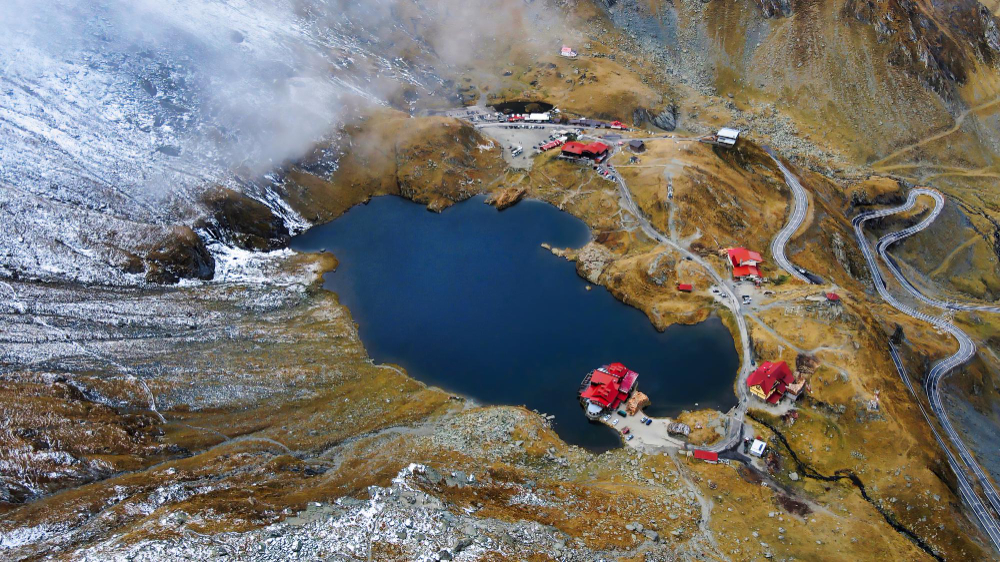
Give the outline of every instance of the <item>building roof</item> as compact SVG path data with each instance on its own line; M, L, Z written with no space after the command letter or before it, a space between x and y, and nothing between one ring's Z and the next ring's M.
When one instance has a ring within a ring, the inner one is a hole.
M610 364L606 367L608 373L620 377L624 375L628 370L622 363L618 362Z
M761 255L757 252L751 251L741 247L736 248L729 248L727 251L728 255L733 266L739 266L749 262L761 263L763 261Z
M638 373L628 370L622 378L619 387L619 391L627 394L633 387L638 376Z
M756 439L755 439L751 445L750 450L751 454L760 457L762 456L766 448L766 442Z
M693 285L691 284L684 283L680 283L677 285L677 289L681 291L689 291L693 290Z
M589 384L580 394L581 398L587 399L604 407L617 407L627 396L632 389L639 374L630 370L621 363L614 363L594 370L591 374Z
M644 141L637 139L633 140L629 140L629 146L632 148L638 148L643 147L645 146Z
M737 278L754 276L757 277L761 277L759 269L755 266L737 266L733 268L733 276Z
M693 453L694 458L707 461L714 462L718 462L718 453L696 449Z
M565 144L562 149L562 153L570 154L576 156L585 156L592 157L604 154L610 148L606 144L599 142L594 142L587 144L576 141L572 141Z
M592 379L591 385L582 392L581 396L592 401L600 404L605 407L611 406L617 397L618 389L617 381L607 382L595 385Z
M794 382L794 378L787 364L783 360L775 363L770 362L766 362L762 364L752 373L747 377L747 386L751 387L759 385L770 402L774 395L780 400L781 396L785 391L786 387Z
M741 132L737 129L731 128L726 127L719 130L717 136L721 138L726 138L736 140L739 136Z
M838 294L831 292L825 294L828 301L836 302L840 301L840 298Z

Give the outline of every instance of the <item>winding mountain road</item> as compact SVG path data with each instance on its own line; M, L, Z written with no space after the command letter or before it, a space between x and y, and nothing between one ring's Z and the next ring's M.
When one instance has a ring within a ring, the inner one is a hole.
M786 182L793 194L793 199L787 223L772 240L771 251L775 263L794 278L807 283L813 282L794 267L787 258L785 254L785 248L789 241L805 220L808 209L808 197L798 178L792 173L770 149L765 149L780 169Z
M1000 498L993 484L967 447L953 426L944 407L940 391L941 380L954 369L972 358L976 350L975 344L967 334L945 319L927 314L902 302L889 292L875 257L876 251L865 236L863 229L865 223L870 220L906 212L914 207L919 196L923 195L931 197L937 203L930 216L913 227L902 230L903 236L887 235L880 240L877 252L894 276L908 293L922 302L929 303L938 302L926 298L906 280L885 250L894 242L925 229L937 216L943 204L943 196L937 191L926 189L914 189L910 193L906 202L900 206L862 213L854 217L852 223L858 243L864 255L877 291L883 300L905 315L928 323L953 336L959 344L959 349L952 355L934 365L929 372L924 383L924 390L927 395L931 410L940 423L945 435L957 452L962 464L970 470L988 502L996 512L1000 512ZM958 462L949 449L945 448L953 467L959 477L960 493L970 506L997 549L1000 550L1000 525L995 517L983 503ZM899 368L898 358L893 349L893 359Z
M646 216L636 203L623 177L611 167L624 209L634 216L642 231L653 240L671 248L703 268L724 294L726 305L732 312L740 334L741 346L741 366L736 384L736 392L739 402L729 413L731 420L728 426L726 436L714 444L703 449L716 452L720 452L738 445L742 437L742 431L745 415L749 402L749 396L745 382L751 371L752 365L751 359L752 355L747 323L742 311L740 302L731 283L718 274L708 262L700 256L683 247L653 227Z
M928 374L924 386L932 412L938 418L945 435L958 453L957 458L932 423L931 428L946 454L958 481L959 494L971 509L995 548L1000 551L1000 524L993 512L1000 513L1000 497L992 483L955 430L944 408L940 391L940 383L944 376L973 357L977 348L969 336L945 319L924 313L900 301L889 292L875 257L876 252L906 291L924 304L944 310L977 310L1000 312L1000 307L945 303L923 295L905 277L887 251L892 244L923 230L933 222L940 213L944 200L940 193L927 189L914 189L904 204L893 208L864 212L853 218L852 225L879 294L883 300L904 314L928 323L952 335L959 344L959 349L952 355L934 365ZM735 391L740 402L729 412L730 420L725 437L705 450L720 452L737 446L742 438L744 421L749 404L749 396L745 382L752 369L752 353L746 319L731 282L719 275L707 261L654 228L635 200L623 177L608 163L623 209L634 216L641 230L655 242L671 248L703 268L724 294L725 304L733 313L741 339L741 365ZM812 282L789 262L785 254L787 243L802 224L808 212L808 197L798 178L774 155L767 151L782 172L794 198L788 221L772 242L771 248L776 264L798 280ZM882 237L874 250L865 235L863 228L866 221L910 211L920 195L930 196L935 202L932 213L918 224ZM894 346L890 345L890 352L897 369L910 391L915 393ZM983 502L977 492L977 484L988 502ZM929 416L918 400L918 405L930 424ZM968 468L975 478L971 480L963 466Z
M1000 306L984 305L975 305L944 301L934 299L923 294L902 274L895 259L887 253L888 248L892 245L927 228L940 214L944 205L944 198L938 191L923 189L911 191L911 196L904 205L907 211L915 205L917 195L924 195L931 197L934 203L931 213L917 224L902 230L884 235L877 241L876 250L896 278L910 294L925 304L937 308L949 310L980 311L1000 313Z

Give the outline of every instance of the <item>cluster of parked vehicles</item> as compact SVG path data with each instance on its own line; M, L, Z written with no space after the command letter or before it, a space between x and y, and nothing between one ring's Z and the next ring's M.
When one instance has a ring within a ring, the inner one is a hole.
M634 434L631 433L630 427L624 426L620 431L626 441L630 441L634 438ZM620 420L616 418L612 420L612 414L605 414L601 419L606 422L609 422L613 427L617 426ZM652 419L646 416L642 416L639 423L648 426L652 424ZM619 409L615 412L622 418L626 418L627 414L625 410Z

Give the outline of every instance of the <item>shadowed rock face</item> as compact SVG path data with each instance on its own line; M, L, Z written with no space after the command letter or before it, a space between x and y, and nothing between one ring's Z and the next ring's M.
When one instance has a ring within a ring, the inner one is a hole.
M1000 52L1000 35L997 30L997 21L987 9L975 0L935 1L925 6L909 0L892 0L882 3L859 0L847 0L843 9L843 16L872 26L880 42L892 44L889 63L901 67L925 81L932 88L940 93L947 90L950 82L965 83L975 59L992 65Z
M202 222L202 226L216 237L245 250L268 251L282 248L286 246L290 238L288 230L282 219L274 214L266 205L245 195L226 188L217 188L206 193L203 200L211 216Z
M172 229L171 234L151 249L146 256L146 282L170 284L176 283L182 278L211 279L215 271L215 261L203 241L189 226L179 226Z
M792 12L791 0L757 0L764 16L768 18L777 17L788 17Z
M661 129L668 131L672 131L676 129L679 112L677 106L673 104L668 105L659 110L650 110L643 108L636 109L633 113L633 120L636 126L641 126L643 123L648 122Z

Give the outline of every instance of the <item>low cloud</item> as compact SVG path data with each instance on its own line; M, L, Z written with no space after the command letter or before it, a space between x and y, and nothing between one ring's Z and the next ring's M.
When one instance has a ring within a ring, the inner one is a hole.
M430 88L437 79L432 65L417 66L397 54L406 50L443 68L461 68L494 50L538 40L541 32L560 21L545 5L514 0L393 0L362 2L334 0L8 0L0 14L0 77L0 184L93 207L95 190L127 215L169 212L155 195L181 195L180 201L196 197L183 189L224 182L236 171L256 175L302 156L346 119L347 100L381 103L403 85Z

